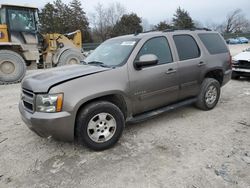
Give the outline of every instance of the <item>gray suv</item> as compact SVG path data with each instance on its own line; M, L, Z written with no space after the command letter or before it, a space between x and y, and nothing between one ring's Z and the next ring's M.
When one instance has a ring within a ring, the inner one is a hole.
M185 105L194 104L202 110L212 110L216 105L220 96L220 88L231 79L231 57L225 42L218 32L206 30L172 30L174 31L152 32L122 36L110 39L101 44L98 48L89 55L81 65L73 65L57 68L26 77L22 83L22 91L19 109L23 120L31 130L44 137L52 136L57 139L68 141L76 140L94 150L104 150L114 145L121 137L125 124L129 122L138 122L159 114Z

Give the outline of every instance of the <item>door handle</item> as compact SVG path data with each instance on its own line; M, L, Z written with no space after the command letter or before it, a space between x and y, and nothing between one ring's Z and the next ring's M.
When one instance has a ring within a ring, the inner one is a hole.
M205 63L201 61L201 62L198 63L199 68L200 67L206 65L206 63Z
M171 74L177 72L176 69L170 68L169 68L167 72L164 73L169 74Z

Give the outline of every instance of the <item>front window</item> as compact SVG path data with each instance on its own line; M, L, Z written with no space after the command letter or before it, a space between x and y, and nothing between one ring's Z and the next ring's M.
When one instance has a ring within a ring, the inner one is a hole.
M109 67L115 67L120 65L126 62L130 54L138 41L138 39L110 39L103 43L90 54L84 61L88 64L92 64L101 65Z
M12 9L8 9L8 19L11 31L34 31L36 30L35 15L35 11L33 10L26 10Z
M170 63L173 61L170 48L167 39L164 37L157 37L150 39L146 42L145 43L138 54L136 58L136 61L138 61L141 56L147 54L153 54L157 56L158 58L158 64L161 64Z

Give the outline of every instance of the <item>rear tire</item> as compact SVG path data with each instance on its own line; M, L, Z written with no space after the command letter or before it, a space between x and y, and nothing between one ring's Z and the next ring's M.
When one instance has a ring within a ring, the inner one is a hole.
M122 134L125 124L124 115L118 107L112 103L104 101L98 101L89 104L82 109L80 111L77 117L76 124L76 138L80 144L85 145L91 149L98 151L107 149L113 146L118 141Z
M6 84L17 83L21 81L25 75L26 71L26 65L24 59L17 53L10 50L0 50L0 84Z
M216 105L219 99L220 95L220 84L216 79L210 78L205 78L202 83L201 88L200 94L198 95L198 99L195 105L196 105L197 108L204 110L209 110L213 109Z
M71 49L69 49L67 50L61 54L58 61L57 66L69 65L76 64L80 64L80 61L84 60L84 56L82 55L80 51L75 50Z

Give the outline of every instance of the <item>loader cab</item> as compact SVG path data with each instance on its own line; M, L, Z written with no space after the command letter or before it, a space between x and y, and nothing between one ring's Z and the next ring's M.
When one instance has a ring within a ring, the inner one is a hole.
M5 5L0 5L0 24L3 26L7 27L7 31L9 42L19 43L24 44L37 44L37 27L38 19L37 8L24 6L11 5L3 4Z

